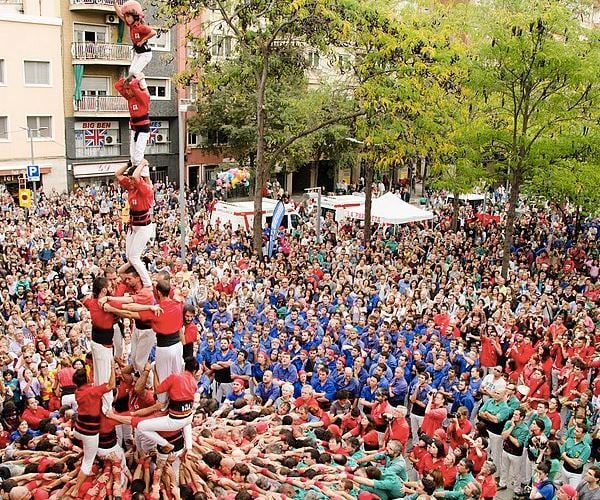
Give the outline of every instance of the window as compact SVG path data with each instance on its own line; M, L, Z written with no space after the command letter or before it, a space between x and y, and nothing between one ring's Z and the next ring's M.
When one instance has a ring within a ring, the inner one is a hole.
M148 44L153 50L164 51L170 51L170 30L165 31L156 29L157 35L149 40Z
M309 67L314 69L319 67L320 59L319 53L315 51L312 51L308 53L308 63Z
M0 140L8 140L8 117L6 116L0 116Z
M186 54L188 59L194 59L198 57L199 53L197 48L193 42L192 41L188 41L186 45Z
M27 116L27 126L30 130L33 138L49 138L53 137L52 124L52 116Z
M230 36L218 34L214 34L211 39L211 52L212 56L223 57L227 57L231 55L231 43L232 39Z
M50 62L40 61L24 61L24 67L25 85L35 85L48 86L51 84L50 79Z
M146 150L146 154L155 154L168 153L170 152L169 127L169 122L165 120L166 121L151 121L150 128L150 135L148 139Z
M146 82L148 87L148 91L153 99L160 100L168 100L170 97L170 83L169 79L153 78L146 78Z
M121 155L119 121L83 121L74 123L75 149L75 153L77 158L118 156Z
M107 26L102 26L79 24L74 24L74 41L77 42L104 43L107 41Z
M84 76L82 82L81 91L82 89L82 96L107 96L110 85L108 77L90 77Z
M5 61L4 59L0 59L0 85L4 85L6 84L5 69Z
M192 147L198 147L200 138L199 137L196 133L188 132L187 137L187 146Z

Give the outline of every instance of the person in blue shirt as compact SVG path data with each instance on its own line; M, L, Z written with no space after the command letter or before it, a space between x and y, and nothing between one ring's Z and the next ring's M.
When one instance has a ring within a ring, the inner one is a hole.
M354 399L358 397L360 392L359 388L359 384L358 380L354 376L353 371L351 367L345 367L343 371L343 375L339 382L337 386L338 391L343 390L347 391L350 395L350 399Z
M369 414L372 407L376 401L376 393L379 387L379 379L377 375L369 376L365 385L362 389L360 395L359 404L363 406L363 411L367 414Z
M218 303L218 309L212 316L212 322L217 320L221 323L225 323L228 327L232 325L233 319L231 314L226 310L227 304L222 301Z
M196 358L199 364L204 366L206 369L210 369L212 362L213 355L216 353L216 343L214 338L211 333L211 335L207 335L206 340L200 343L198 349L197 353Z
M263 407L269 407L273 405L275 401L279 398L280 394L280 389L273 381L273 376L272 371L268 370L263 373L263 381L257 385L255 391L255 395L261 398Z
M213 355L211 361L211 370L213 371L217 387L215 397L219 403L221 402L224 394L228 391L231 383L231 366L235 361L237 357L236 352L229 347L229 342L226 338L222 338L219 342L219 347Z
M317 369L317 378L311 381L311 385L315 391L315 397L319 403L328 404L334 400L336 389L334 382L329 377L329 369L324 365L320 365Z
M237 357L236 362L231 365L231 377L238 377L244 380L248 384L252 375L252 366L247 360L248 353L244 349L240 349L237 353Z
M534 483L529 498L531 499L554 500L557 488L548 477L551 467L550 461L543 461L537 465L534 475Z
M461 379L458 383L457 389L453 395L454 400L451 409L451 413L456 413L459 407L462 406L466 407L469 413L468 417L470 418L474 407L475 403L473 396L465 379Z
M274 366L273 371L274 383L279 386L286 382L293 384L296 382L298 376L296 367L291 363L291 358L289 352L282 352L280 358L281 361Z
M389 385L389 401L394 407L400 404L404 404L408 390L408 384L405 378L404 373L404 369L401 365L395 368L394 376Z

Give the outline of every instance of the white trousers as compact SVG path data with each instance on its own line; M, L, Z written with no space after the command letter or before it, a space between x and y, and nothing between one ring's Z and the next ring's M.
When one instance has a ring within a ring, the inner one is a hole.
M410 416L410 423L413 443L417 443L418 441L418 432L420 429L424 420L424 416L418 416L411 413Z
M131 129L130 134L130 158L133 166L137 166L144 159L145 151L150 133L148 132L137 132Z
M140 330L136 327L134 328L131 340L131 362L136 370L139 371L143 370L145 365L148 361L149 355L156 342L156 333L151 329Z
M179 450L170 454L175 457L171 464L175 477L175 484L180 485L179 478L180 466L181 462L180 457L183 454L184 450ZM170 456L159 452L157 452L157 457L158 461L166 461Z
M109 381L111 372L111 368L113 357L113 350L101 344L91 341L91 348L93 363L93 369L94 385L100 385ZM102 397L102 410L105 414L111 407L114 399L112 391L107 391Z
M82 434L75 430L73 435L83 443L83 457L81 465L81 472L88 476L92 473L92 467L98 451L99 434L97 434L90 436Z
M167 347L157 347L155 357L155 368L159 383L166 379L170 374L183 372L184 365L183 360L183 344L179 341L178 343ZM156 396L159 402L166 403L168 399L167 393L161 393Z
M76 401L75 394L70 394L66 395L61 396L61 406L69 406L72 410L77 411L78 406Z
M514 491L520 489L523 482L523 456L517 456L510 454L503 450L502 453L502 458L500 476L500 486L506 486L509 490Z
M134 51L132 60L129 71L129 75L137 78L143 71L152 58L152 52L147 52L139 54Z
M577 487L582 480L583 473L574 473L567 471L562 465L561 470L561 471L564 476L567 480L570 485L574 487Z
M124 353L124 341L123 336L121 332L121 327L119 323L116 323L113 327L114 332L113 336L114 354L115 357L121 359Z
M145 250L147 244L153 233L153 229L150 224L145 226L129 226L126 238L126 254L128 262L133 266L140 276L143 286L148 287L153 286L148 272L145 265L141 259L142 254Z
M495 464L502 464L503 440L501 436L493 433L489 432L489 450Z
M193 420L193 414L183 419L176 419L172 418L168 415L161 417L153 418L141 421L137 426L137 430L142 436L152 440L157 446L164 446L169 443L166 439L158 434L158 432L170 432L183 429L185 448L192 449L192 429L191 425Z
M133 431L131 426L127 424L116 425L115 431L116 429L117 439L118 443L122 446L126 446L128 441L133 441Z

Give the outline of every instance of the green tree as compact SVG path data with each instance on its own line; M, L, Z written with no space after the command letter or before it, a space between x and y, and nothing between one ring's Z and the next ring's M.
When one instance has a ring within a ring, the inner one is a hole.
M286 107L270 106L270 87L277 82L277 77L298 66L300 58L285 57L300 53L296 48L311 46L325 51L332 46L341 46L350 30L350 23L344 17L344 13L355 8L353 4L338 3L325 0L251 0L247 1L231 0L173 0L161 4L161 14L173 24L193 20L203 9L211 9L217 12L231 34L233 50L232 58L247 79L251 92L249 102L253 104L256 135L255 158L254 208L256 213L262 212L262 193L270 168L277 163L283 152L298 140L332 124L355 118L361 112L355 110L344 115L330 116L320 122L314 121L307 127L290 135L279 143L271 143L268 134L269 122L277 120L278 112L285 111ZM253 239L255 253L261 254L262 249L261 219L257 216L254 220ZM208 59L210 41L205 37L193 43L198 49L199 66ZM200 87L203 88L203 73L199 72ZM291 123L284 120L284 126Z
M471 86L480 97L477 101L480 113L487 118L481 137L490 137L503 174L509 179L510 192L503 251L502 275L507 276L514 230L516 208L521 188L539 168L553 164L555 158L561 158L564 154L551 140L574 123L595 123L598 104L598 84L599 66L598 37L582 25L563 2L552 0L508 0L493 2L465 10L462 18L474 21L466 29L473 44L472 73Z

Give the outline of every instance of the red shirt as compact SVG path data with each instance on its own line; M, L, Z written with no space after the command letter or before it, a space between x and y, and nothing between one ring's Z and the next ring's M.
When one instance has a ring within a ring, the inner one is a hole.
M197 341L198 337L198 329L195 323L191 322L185 325L184 336L185 344L191 344Z
M122 78L115 83L115 87L120 94L127 100L130 118L130 124L132 128L139 126L146 126L150 124L149 114L150 96L148 92L143 92L139 86L139 82L135 79L131 81L127 88L124 85L125 78Z
M44 408L39 406L34 410L28 408L24 411L21 418L27 422L32 429L37 430L41 421L42 420L50 417L50 412Z
M163 311L160 316L156 316L153 311L140 311L139 314L142 321L151 323L153 329L157 335L169 335L174 333L178 333L183 326L183 304L168 298L160 300L159 305Z
M87 384L78 388L75 393L75 397L78 405L78 418L76 424L76 430L88 435L92 435L99 432L100 419L102 403L102 397L108 390L108 383L95 386Z
M497 484L494 476L490 474L491 475L485 476L478 476L477 479L481 486L481 498L485 499L492 498L496 498L497 488Z
M97 298L88 298L83 300L83 304L90 312L92 323L95 327L108 330L113 328L114 320L114 315L111 313L105 312L100 306Z
M128 26L130 35L131 42L135 45L139 43L143 39L150 34L152 30L148 25L139 22L135 22Z
M482 454L481 457L478 456L474 448L470 447L468 454L468 458L472 460L474 465L473 466L473 473L478 474L483 466L487 458L487 454L485 450L481 450Z
M486 335L481 335L481 344L480 363L482 367L492 367L497 365L497 361L498 357L497 352L493 344L491 339Z
M442 424L445 419L447 415L447 409L444 407L440 408L431 408L429 412L425 416L421 428L422 431L430 437L433 437L433 433L438 429L442 428Z
M409 436L410 432L410 428L406 418L402 417L397 418L393 419L384 436L385 442L392 440L397 440L403 445L403 449L405 449Z
M124 177L120 179L119 184L128 191L128 200L131 211L140 212L147 211L152 207L154 199L154 193L152 187L142 179L136 179L133 177Z
M76 370L72 367L64 367L59 370L56 374L56 378L61 388L62 387L72 387L76 384L73 383L73 376Z
M193 375L189 372L186 371L182 373L169 375L164 381L160 383L156 390L158 394L166 392L170 400L177 401L184 401L193 400L197 389L197 382Z

